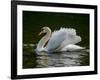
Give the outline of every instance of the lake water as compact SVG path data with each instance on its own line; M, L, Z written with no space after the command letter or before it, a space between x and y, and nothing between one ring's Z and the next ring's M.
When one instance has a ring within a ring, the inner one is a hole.
M73 66L79 66L88 64L90 63L82 64L82 59L84 62L84 58L85 60L87 56L88 57L89 52L88 54L87 50L84 51L81 51L77 52L79 51L75 52L60 52L50 53L42 52L38 54L41 54L37 56L37 61L36 59L37 65L36 67L63 67L68 66L66 67Z
M22 68L38 68L53 67L63 67L68 66L66 67L75 66L85 66L89 65L89 51L88 49L79 51L72 52L74 51L70 52L51 52L53 53L41 52L39 53L35 52L34 44L32 45L31 43L30 46L24 45L25 49L24 50L24 54L23 56L25 57L23 61L24 61L23 63L24 67Z

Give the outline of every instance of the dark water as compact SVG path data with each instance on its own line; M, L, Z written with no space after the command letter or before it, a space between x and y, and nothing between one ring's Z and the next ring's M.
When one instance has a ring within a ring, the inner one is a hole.
M75 52L63 52L53 53L47 54L49 53L42 53L45 55L36 55L35 49L36 47L35 43L36 45L38 42L43 36L38 36L38 34L41 30L42 27L46 26L50 27L52 31L57 30L58 30L62 27L68 28L72 28L76 29L77 35L81 36L82 40L81 42L76 45L79 45L83 47L86 47L86 49L89 49L89 14L82 14L66 13L59 13L43 12L39 12L27 11L23 11L23 68L29 68L46 67L54 67L71 66L79 66L83 65L84 66L89 65L89 52L85 51ZM41 52L40 54L42 54Z
M80 65L85 66L86 66L86 64L89 65L89 63L82 64L83 61L81 60L85 60L83 59L87 57L88 59L88 54L90 54L86 51L81 51L77 52L64 52L50 53L49 54L44 52L39 53L42 54L37 56L37 61L36 59L37 64L36 67L63 67L68 66L66 67L73 66L82 66Z
M74 51L70 52L54 52L50 53L44 52L38 52L40 53L35 52L35 47L37 47L33 44L27 44L25 45L24 46L24 53L23 58L24 56L23 65L24 65L23 68L38 68L53 67L63 67L68 66L66 67L75 66L85 66L89 65L89 50L87 49L79 51L73 52Z

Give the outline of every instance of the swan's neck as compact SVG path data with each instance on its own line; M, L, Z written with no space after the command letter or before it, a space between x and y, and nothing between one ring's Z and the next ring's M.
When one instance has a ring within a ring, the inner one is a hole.
M40 40L37 46L37 50L40 51L43 49L44 49L44 47L47 42L50 38L51 34L51 30L49 30L45 36Z

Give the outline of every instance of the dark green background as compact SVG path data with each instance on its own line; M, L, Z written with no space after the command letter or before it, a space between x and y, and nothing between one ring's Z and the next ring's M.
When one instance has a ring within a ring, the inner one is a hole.
M41 30L42 27L46 26L50 27L52 31L59 29L61 28L59 27L72 28L76 29L78 35L81 36L82 40L79 44L78 42L79 45L84 47L89 48L89 14L83 14L67 13L58 13L54 12L56 13L50 12L41 12L27 11L23 11L23 44L30 44L30 43L34 44L38 43L38 41L44 36L38 36L38 34ZM27 65L27 63L26 61L25 63L26 58L25 56L23 58L23 67L26 68L30 67L31 63L33 63L36 61L32 61L33 59L29 61L28 60L29 64L28 62L29 65ZM25 54L27 57L26 53L24 52L23 53L24 56ZM27 49L22 49L25 51ZM33 54L32 52L31 56L32 58L32 54ZM30 47L29 49L31 49ZM32 65L31 67L33 67Z

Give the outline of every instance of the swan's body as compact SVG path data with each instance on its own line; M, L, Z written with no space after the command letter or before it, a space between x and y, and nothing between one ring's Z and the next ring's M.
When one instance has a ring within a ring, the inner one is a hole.
M37 46L37 51L42 52L40 51L45 51L49 52L52 51L50 52L57 51L72 51L77 50L84 49L84 47L82 47L75 45L77 43L81 41L81 37L76 34L76 30L71 28L62 28L59 30L55 31L52 33L51 34L51 29L48 27L43 27L42 29L44 30L39 33L41 34L42 33L46 33L46 34L39 42ZM46 42L47 44L45 47Z

